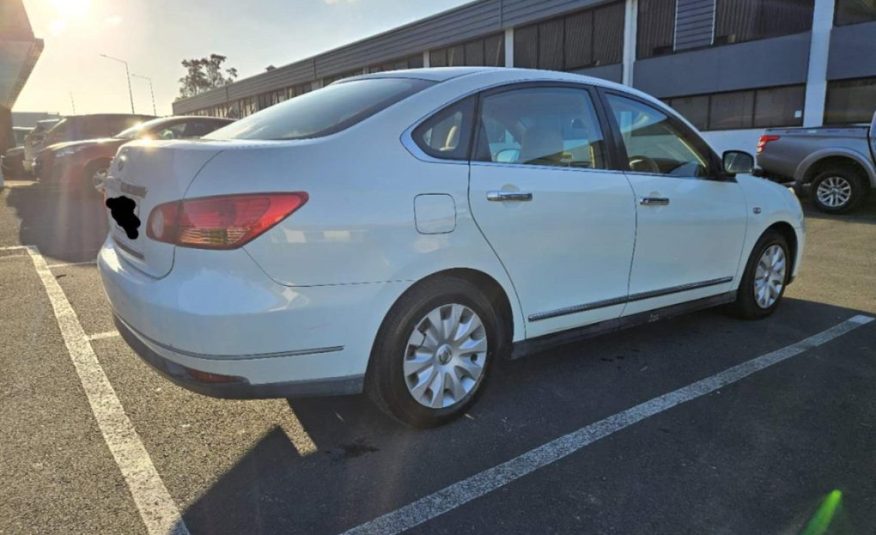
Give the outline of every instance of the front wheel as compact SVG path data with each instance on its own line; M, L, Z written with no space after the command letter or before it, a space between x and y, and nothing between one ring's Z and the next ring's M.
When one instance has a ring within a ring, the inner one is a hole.
M394 305L381 328L374 346L368 384L369 393L379 407L402 423L421 428L441 425L463 414L482 389L497 351L505 334L503 325L489 299L472 283L463 279L449 277L427 281L413 288Z
M753 249L737 293L736 301L731 305L732 312L744 319L760 319L771 315L778 306L783 296L790 274L790 252L786 238L776 231L768 231L762 236Z

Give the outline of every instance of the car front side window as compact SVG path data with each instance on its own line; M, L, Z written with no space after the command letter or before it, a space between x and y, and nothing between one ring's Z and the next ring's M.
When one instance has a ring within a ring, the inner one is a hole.
M701 144L691 136L687 135L674 125L669 116L653 107L635 100L609 93L607 99L623 139L627 154L629 171L684 177L707 177L709 173L709 160L706 154L696 146Z
M528 87L488 95L483 98L481 109L477 160L489 162L598 169L605 168L605 153L603 137L589 91L583 89L564 87Z

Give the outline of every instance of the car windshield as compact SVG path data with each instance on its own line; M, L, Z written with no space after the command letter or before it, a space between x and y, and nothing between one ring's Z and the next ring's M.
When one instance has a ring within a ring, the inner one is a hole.
M408 78L370 78L333 84L325 88L302 95L257 113L207 135L205 139L228 140L232 139L283 140L305 139L323 136L343 130L369 117L391 105L433 84L433 82Z

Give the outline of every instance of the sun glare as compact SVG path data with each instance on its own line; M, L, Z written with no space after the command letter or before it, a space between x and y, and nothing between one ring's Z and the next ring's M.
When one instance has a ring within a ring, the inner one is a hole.
M91 0L51 0L51 3L60 19L80 18L87 15L91 6Z

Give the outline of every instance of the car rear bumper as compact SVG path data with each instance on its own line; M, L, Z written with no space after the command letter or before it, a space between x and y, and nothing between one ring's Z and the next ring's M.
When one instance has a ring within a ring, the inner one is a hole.
M143 359L174 381L194 391L220 397L251 398L360 393L373 341L385 312L404 287L394 283L299 287L284 286L270 279L244 250L211 251L177 248L170 273L159 279L140 272L123 258L112 237L108 238L97 259L105 290L124 337Z
M145 338L142 334L136 332L116 315L115 324L122 337L140 358L160 374L172 382L189 390L208 396L229 399L248 399L304 397L344 395L362 393L364 384L364 375L334 378L252 384L244 377L224 375L185 366L153 350L158 344ZM199 368L214 368L213 364L206 359ZM259 363L248 363L249 367ZM194 365L189 360L188 365Z

